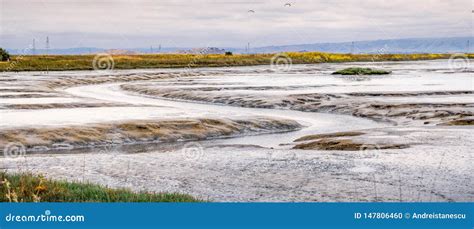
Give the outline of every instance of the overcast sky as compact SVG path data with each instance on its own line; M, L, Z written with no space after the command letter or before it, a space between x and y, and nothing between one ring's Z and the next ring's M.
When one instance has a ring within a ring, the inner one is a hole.
M257 46L362 40L425 37L472 36L473 26L472 0L305 0L167 0L4 0L0 0L0 47L13 48L27 48L35 37L37 48L44 48L46 35L50 37L51 48L88 47L115 48L127 48L156 46L160 44L164 47L203 47L207 46L230 47L244 47L249 41L252 47Z

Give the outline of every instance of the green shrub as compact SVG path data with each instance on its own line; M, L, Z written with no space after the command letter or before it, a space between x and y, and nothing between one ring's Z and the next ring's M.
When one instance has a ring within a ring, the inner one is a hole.
M10 55L5 49L1 48L0 49L0 61L9 61L10 59Z
M332 73L332 74L347 75L376 75L389 74L392 72L390 71L376 69L366 68L355 67L351 67L351 68L342 69Z

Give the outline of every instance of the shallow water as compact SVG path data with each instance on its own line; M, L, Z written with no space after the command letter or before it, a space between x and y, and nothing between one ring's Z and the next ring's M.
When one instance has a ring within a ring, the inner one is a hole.
M280 143L287 142L307 134L344 130L351 130L383 126L383 124L368 120L345 115L329 114L305 112L288 110L274 110L254 108L245 108L202 103L194 103L182 101L160 99L156 98L151 98L135 95L125 93L119 89L117 84L107 84L98 86L86 86L67 89L66 92L76 96L86 97L115 102L145 105L162 106L161 110L166 111L178 110L182 113L162 113L162 118L181 117L233 117L235 118L245 116L249 117L260 116L267 116L295 120L306 126L303 130L299 131L281 134L243 137L236 139L225 140L225 142L237 144L254 144L269 147L278 147ZM143 118L153 112L154 107L150 107L149 110L144 110Z
M279 94L331 93L368 92L408 92L431 91L454 91L473 90L474 86L474 80L472 76L472 72L460 72L449 74L433 71L437 69L442 69L449 70L447 61L443 60L420 62L418 68L415 67L407 68L406 62L394 63L389 64L392 74L388 75L372 76L351 76L331 75L332 70L321 71L307 71L298 73L297 69L303 67L299 66L295 67L296 72L290 72L235 74L228 74L222 77L202 77L192 80L192 85L187 81L175 81L173 85L167 87L175 87L183 84L182 88L211 87L228 87L228 89L219 92L228 92L243 93L247 92L268 94L272 95ZM343 65L358 66L365 67L365 64L352 63L354 64L340 64ZM168 83L156 82L157 87L163 84L164 88ZM256 90L253 88L267 87L267 90ZM332 69L340 69L337 64L333 64ZM307 65L308 69L314 66ZM247 87L243 91L241 87ZM278 87L274 90L270 87ZM236 91L231 89L236 87Z

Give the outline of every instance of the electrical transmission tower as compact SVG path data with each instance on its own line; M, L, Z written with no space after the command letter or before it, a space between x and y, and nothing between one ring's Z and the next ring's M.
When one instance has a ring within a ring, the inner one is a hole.
M46 39L46 54L49 54L50 45L49 36L47 36Z
M36 55L36 48L35 39L33 39L32 48L32 55Z

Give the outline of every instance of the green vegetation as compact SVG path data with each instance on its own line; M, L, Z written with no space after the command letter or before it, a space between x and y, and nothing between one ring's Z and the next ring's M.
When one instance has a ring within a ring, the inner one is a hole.
M112 55L114 69L162 68L183 68L206 67L235 66L258 65L266 65L270 64L275 54L235 54L231 55L219 54L145 54L141 55ZM0 71L43 71L74 70L93 70L94 55L22 55L18 56L12 56L10 63L4 62L0 62ZM293 64L305 64L331 62L379 61L397 61L418 60L447 59L451 56L448 54L337 54L314 52L290 52L284 54L291 59ZM468 54L469 58L474 58L474 54Z
M6 61L10 60L10 55L5 49L1 48L0 49L0 61Z
M392 72L390 71L376 69L366 68L355 67L351 67L351 68L342 69L332 73L332 74L347 75L378 75L389 74Z
M135 193L125 189L111 189L97 185L60 181L53 181L40 176L28 174L14 175L0 172L0 202L198 202L200 201L188 195L172 193Z

